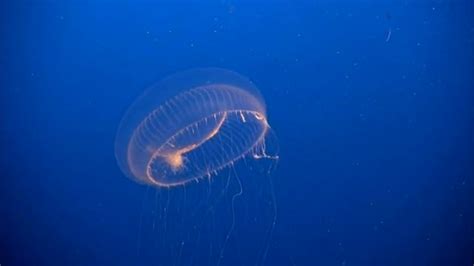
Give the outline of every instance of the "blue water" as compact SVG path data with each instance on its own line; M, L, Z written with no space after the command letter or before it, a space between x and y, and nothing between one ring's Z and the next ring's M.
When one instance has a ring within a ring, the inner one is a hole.
M233 70L253 80L266 100L269 121L278 139L280 151L277 168L252 187L244 187L244 196L264 185L262 201L270 200L274 191L274 205L251 205L260 198L237 198L234 213L242 234L233 234L220 265L473 265L474 255L474 4L469 0L403 1L256 1L3 1L0 5L1 40L0 45L1 118L0 151L0 265L217 265L219 254L199 245L181 254L166 253L167 243L181 241L177 232L163 227L162 220L175 224L173 215L163 218L163 200L153 200L156 191L127 179L117 165L114 153L114 139L118 125L126 109L145 88L171 74L192 68L213 66ZM231 218L229 201L224 201L222 213L216 208L213 230L197 229L208 235L202 242L222 243ZM268 244L257 245L273 216L273 207L277 207L276 223ZM245 181L247 176L258 176L240 166L238 176ZM247 220L260 217L263 222L254 228ZM190 229L195 222L186 220L179 228ZM250 206L250 216L241 211L241 206ZM269 248L264 260L261 255L262 248Z

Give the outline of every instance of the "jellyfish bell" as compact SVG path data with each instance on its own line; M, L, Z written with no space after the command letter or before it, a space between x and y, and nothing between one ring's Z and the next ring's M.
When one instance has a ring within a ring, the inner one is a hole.
M250 80L232 71L215 68L205 68L186 71L168 77L145 91L131 106L123 117L116 136L115 149L116 157L121 170L129 177L139 183L161 187L171 187L211 177L246 156L250 156L256 159L269 157L266 152L266 139L270 131L266 113L266 108L263 98L256 87Z

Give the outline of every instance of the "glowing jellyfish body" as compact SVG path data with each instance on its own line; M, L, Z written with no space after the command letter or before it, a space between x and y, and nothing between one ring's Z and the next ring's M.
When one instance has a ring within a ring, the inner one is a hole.
M177 74L165 79L149 89L133 103L123 118L118 130L115 147L117 159L122 170L127 176L140 183L164 187L180 185L206 177L210 177L248 154L258 156L259 152L264 154L264 140L269 127L266 116L265 104L257 89L249 80L234 72L221 69L210 68L193 70Z

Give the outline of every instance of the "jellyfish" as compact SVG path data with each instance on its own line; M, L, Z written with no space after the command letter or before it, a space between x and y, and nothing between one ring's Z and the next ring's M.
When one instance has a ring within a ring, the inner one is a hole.
M241 197L247 200L246 215L253 213L257 216L265 216L253 222L256 231L264 232L261 239L261 249L255 256L257 261L264 261L269 245L277 214L273 186L270 179L267 187L263 184L264 180L258 178L241 181L237 169L252 168L248 160L255 161L278 161L278 147L275 135L271 129L268 121L265 103L262 96L254 84L246 78L232 71L216 68L205 68L185 71L166 78L149 88L133 102L123 117L117 132L115 144L115 154L120 168L126 176L138 183L157 188L154 204L163 207L153 213L150 224L159 228L161 241L159 249L150 252L155 255L159 254L160 259L171 256L172 264L179 265L181 261L185 265L194 264L193 259L207 254L211 255L215 254L218 258L203 258L199 264L220 264L233 231L239 228L236 211L236 200ZM230 223L221 230L213 225L216 219L213 215L218 215L220 224ZM203 179L209 181L209 186L198 186ZM243 186L246 186L247 199L243 194ZM258 197L260 204L251 200ZM207 244L200 240L207 237ZM155 243L142 246L153 247ZM195 251L208 248L200 253ZM138 233L146 237L150 235ZM185 256L189 261L183 261Z
M160 187L172 187L211 178L243 157L249 156L257 159L271 157L266 154L265 138L270 130L263 98L253 83L246 78L232 71L215 68L204 68L185 71L168 77L144 92L131 106L123 117L117 133L115 145L116 158L121 169L127 176L139 183Z

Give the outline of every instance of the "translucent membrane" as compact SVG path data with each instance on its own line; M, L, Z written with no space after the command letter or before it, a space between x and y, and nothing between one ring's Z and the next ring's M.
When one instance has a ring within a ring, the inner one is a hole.
M268 127L264 102L255 86L246 78L234 72L221 69L209 68L188 71L174 75L160 82L149 89L135 101L125 115L119 127L116 140L116 157L123 172L137 182L166 187L183 184L190 181L196 181L204 177L209 177L248 154L262 147Z

